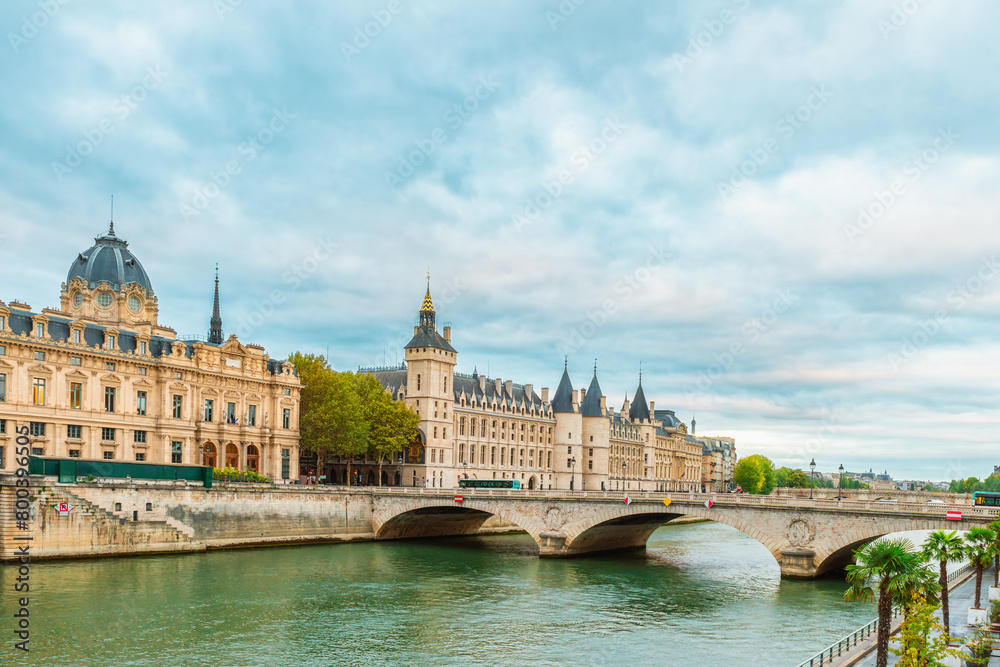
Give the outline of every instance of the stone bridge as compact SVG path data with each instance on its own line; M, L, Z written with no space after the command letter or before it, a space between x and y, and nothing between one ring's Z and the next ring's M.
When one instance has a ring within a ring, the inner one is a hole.
M847 564L856 548L882 535L899 531L944 529L961 530L995 520L998 509L977 508L970 505L789 498L735 494L689 494L635 493L626 505L621 492L462 489L458 491L423 489L395 489L372 489L372 531L377 540L474 534L487 518L495 515L524 529L537 542L540 557L564 557L604 551L644 548L651 533L668 521L684 515L699 517L730 525L762 543L779 563L783 578L812 578ZM947 509L962 511L961 521L946 520Z

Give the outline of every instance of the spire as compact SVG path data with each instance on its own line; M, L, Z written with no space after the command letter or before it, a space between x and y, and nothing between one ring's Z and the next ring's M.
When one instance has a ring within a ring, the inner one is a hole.
M591 383L586 393L580 409L582 416L589 417L600 417L605 416L601 408L601 399L603 395L598 380L596 373L596 362L595 365L595 372Z
M429 269L427 272L427 286L425 295L419 312L420 326L425 329L436 330L435 315L435 311L429 287L430 275Z
M641 383L641 361L640 364L639 384L629 408L629 421L646 420L650 419L649 407L645 397Z
M210 329L208 342L214 344L223 344L222 320L220 312L219 291L219 287L218 264L216 265L213 311L210 323Z
M111 195L111 216L110 221L109 234L110 236L114 236L113 218L113 195Z
M693 413L691 424L691 434L695 436L696 426L696 420L694 415Z
M573 392L573 387L568 374L568 368L564 368L564 372L551 402L552 411L559 413L568 413L573 412L573 400L572 396Z

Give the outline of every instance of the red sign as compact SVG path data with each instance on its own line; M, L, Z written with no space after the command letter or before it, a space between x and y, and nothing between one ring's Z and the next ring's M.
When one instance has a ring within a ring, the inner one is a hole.
M950 510L946 512L946 519L953 521L961 521L962 517L961 511L954 510Z
M455 495L453 500L457 503L463 503L464 499L463 496L459 495Z

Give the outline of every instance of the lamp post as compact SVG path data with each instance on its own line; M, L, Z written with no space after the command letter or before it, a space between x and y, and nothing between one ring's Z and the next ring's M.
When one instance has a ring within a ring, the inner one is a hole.
M810 463L810 468L811 472L810 479L810 500L814 499L813 498L814 479L816 464L814 457Z
M402 472L403 468L404 456L402 452L399 452L397 473L399 481L399 486L402 487L403 485L403 481Z
M571 478L570 491L574 490L575 476L575 466L576 460L575 456L571 458Z
M842 500L841 499L841 494L842 480L844 472L844 468L842 464L839 466L838 491L838 501Z
M627 463L623 461L622 466L623 473L622 480L622 488L624 494L625 488L625 482L627 466Z

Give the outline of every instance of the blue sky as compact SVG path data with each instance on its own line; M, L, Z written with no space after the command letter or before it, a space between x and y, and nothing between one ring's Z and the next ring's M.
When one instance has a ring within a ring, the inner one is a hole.
M587 386L597 357L601 384L614 406L635 389L641 359L646 396L688 420L696 413L699 434L733 435L740 454L765 453L779 464L886 469L896 477L944 479L989 473L997 460L1000 267L997 40L1000 6L989 2L801 2L602 3L591 1L273 3L232 0L146 4L10 0L0 10L0 86L0 299L54 307L70 261L106 228L113 193L116 228L144 264L160 302L161 320L183 334L207 331L214 264L220 263L224 328L282 358L293 350L326 353L340 370L401 358L430 271L440 322L451 322L461 371L478 370L540 387L557 385L565 353L575 385Z

